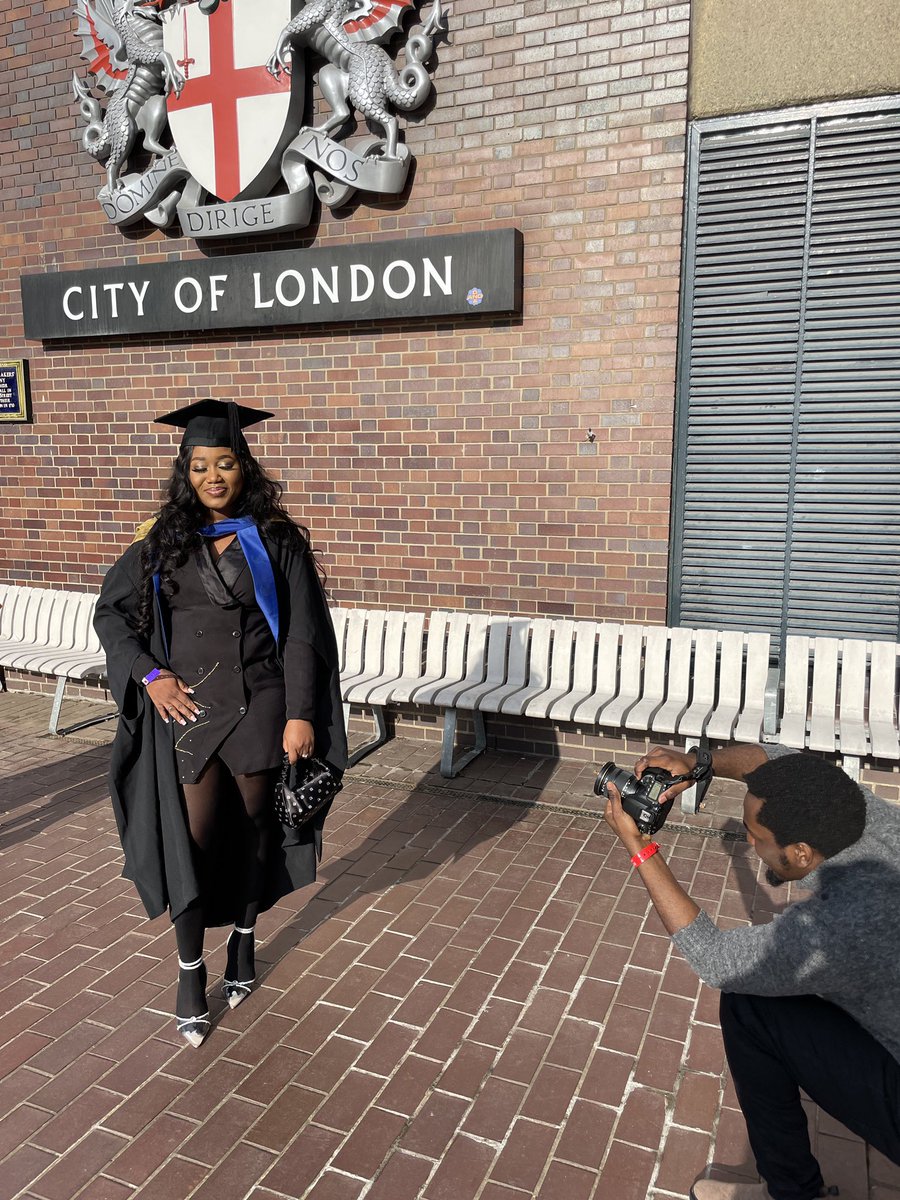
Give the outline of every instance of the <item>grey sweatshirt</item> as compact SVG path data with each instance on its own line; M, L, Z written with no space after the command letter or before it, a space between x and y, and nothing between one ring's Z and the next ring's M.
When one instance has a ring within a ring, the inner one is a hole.
M721 990L768 996L817 994L843 1008L900 1062L900 809L876 797L867 787L861 787L866 800L866 824L860 841L829 859L805 877L801 884L813 894L795 903L765 925L722 931L704 911L672 938L678 948L703 981ZM770 758L795 752L781 746L765 746Z

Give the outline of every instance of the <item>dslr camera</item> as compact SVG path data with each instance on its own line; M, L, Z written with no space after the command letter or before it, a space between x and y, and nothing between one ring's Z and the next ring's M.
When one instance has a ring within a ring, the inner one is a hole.
M607 784L612 781L620 793L623 810L633 819L643 834L652 835L662 828L674 803L674 797L660 803L660 797L671 785L688 781L696 783L695 813L699 808L712 778L712 758L706 747L695 747L696 766L686 774L674 775L663 767L648 766L640 778L611 762L604 763L595 781L593 790L595 795L608 797Z
M594 785L594 795L608 797L606 784L611 781L620 792L623 810L632 817L641 832L648 835L656 833L664 824L674 801L673 797L661 804L659 798L676 777L662 767L647 767L640 779L611 762L606 762L601 768Z

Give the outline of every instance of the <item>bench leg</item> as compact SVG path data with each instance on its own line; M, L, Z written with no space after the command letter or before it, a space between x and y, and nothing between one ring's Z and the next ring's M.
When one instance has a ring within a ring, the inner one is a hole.
M56 736L63 736L109 720L116 719L119 715L118 710L85 720L61 730L58 726L59 717L67 680L66 676L59 676L50 718L49 729L50 734Z
M844 756L842 762L842 768L849 777L858 783L860 776L860 759L857 757L852 757Z
M764 697L764 708L763 733L765 741L774 740L778 725L779 694L781 681L779 667L773 667L769 670Z
M469 763L486 749L486 734L483 714L477 709L472 712L475 730L475 742L473 748L467 751L454 761L453 754L458 715L455 708L447 708L445 712L441 761L441 775L447 778L453 778Z
M375 731L375 737L366 742L354 751L348 758L348 767L353 767L363 758L383 744L388 740L388 735L383 705L373 705L373 720ZM345 714L349 715L349 706L345 706Z
M57 686L53 702L49 726L49 731L51 735L56 735L59 733L58 726L58 722L65 689L67 681L65 676L60 676L57 681Z

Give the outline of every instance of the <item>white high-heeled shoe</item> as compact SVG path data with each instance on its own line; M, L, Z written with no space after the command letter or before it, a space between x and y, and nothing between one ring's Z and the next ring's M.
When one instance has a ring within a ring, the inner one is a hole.
M211 1025L208 1008L204 1014L195 1016L179 1017L176 1012L176 1030L192 1047L196 1048L200 1046L210 1031ZM206 967L202 956L193 963L186 963L178 958L179 971L198 970L202 972L202 987L205 994L206 986Z
M244 980L223 978L223 994L230 1008L235 1010L251 993L255 978L255 973L250 979ZM229 953L231 948L231 940L236 934L239 938L243 935L254 935L255 931L253 927L249 928L243 928L235 926L228 938L227 947Z

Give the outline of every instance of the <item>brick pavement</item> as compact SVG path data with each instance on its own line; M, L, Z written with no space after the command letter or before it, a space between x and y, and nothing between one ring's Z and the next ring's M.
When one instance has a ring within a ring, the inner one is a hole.
M747 1161L745 1137L732 1089L725 1079L714 992L702 987L675 953L588 797L592 773L582 765L487 754L449 788L436 772L437 746L393 742L352 772L329 820L320 881L280 904L261 920L261 987L234 1013L211 995L214 1031L199 1052L179 1045L172 1028L174 944L166 918L147 923L130 884L119 878L120 855L105 787L108 729L100 726L74 741L46 737L47 696L0 694L0 766L3 780L0 963L0 1200L188 1200L359 1200L632 1200L681 1198L708 1157L738 1165ZM668 829L665 845L673 871L722 924L766 918L778 902L760 880L746 843L717 835L734 823L727 798L711 835ZM818 1151L828 1176L849 1200L898 1200L900 1172L813 1109ZM208 946L211 990L221 981L223 935L216 933ZM541 807L491 798L541 801Z

